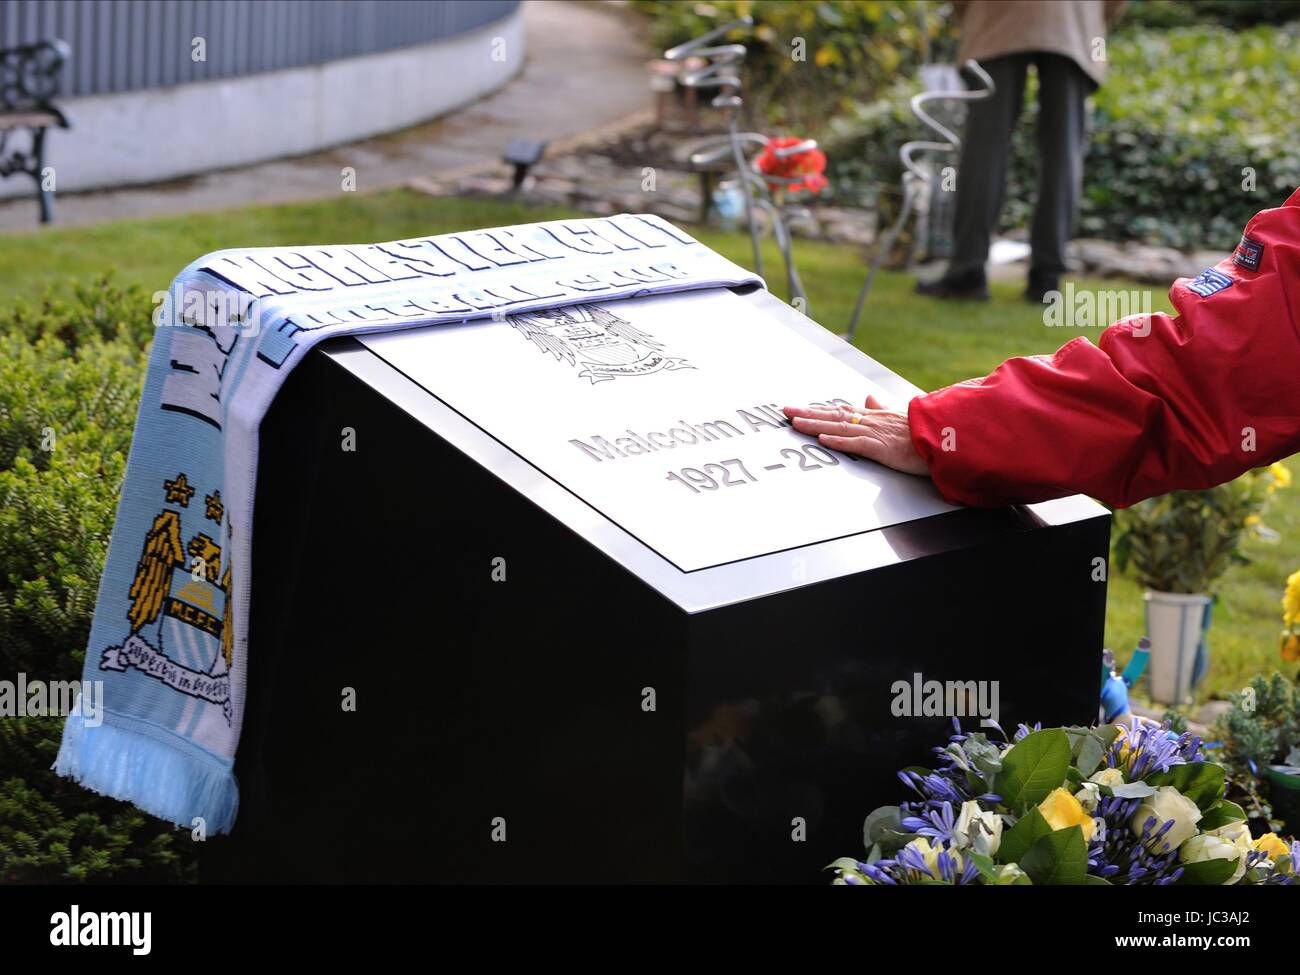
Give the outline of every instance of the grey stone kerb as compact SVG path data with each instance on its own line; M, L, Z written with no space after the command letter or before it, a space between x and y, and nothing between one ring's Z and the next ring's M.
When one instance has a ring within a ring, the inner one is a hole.
M20 41L28 35L61 36L73 49L62 78L61 104L73 126L50 137L49 161L55 171L57 192L143 184L310 152L410 126L472 102L501 87L523 68L526 47L522 5L514 0L456 0L422 5L389 0L368 4L326 4L277 0L255 4L197 5L167 0L147 5L94 2L76 5L20 2L0 5L0 35ZM0 197L17 195L28 188L0 182Z

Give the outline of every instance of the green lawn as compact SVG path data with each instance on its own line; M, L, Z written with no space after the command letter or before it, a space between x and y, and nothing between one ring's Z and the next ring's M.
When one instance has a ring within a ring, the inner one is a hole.
M568 212L487 201L435 199L403 190L320 202L135 221L81 229L60 229L0 236L0 302L39 296L47 286L89 279L105 268L114 268L120 280L139 283L151 292L166 289L176 271L198 255L223 247L374 241L567 216ZM992 302L983 305L941 304L916 298L907 275L882 273L871 297L857 344L893 369L927 389L986 372L1010 355L1048 352L1078 334L1078 330L1045 327L1040 309L1024 304L1016 284L994 285ZM1277 668L1281 591L1286 576L1300 565L1300 482L1282 494L1266 522L1282 534L1280 544L1250 543L1246 549L1254 564L1233 571L1225 581L1211 636L1213 665L1201 697L1220 696L1243 685L1252 675ZM856 248L800 241L796 246L802 276L810 290L813 317L839 332L845 325L865 268ZM1106 640L1124 659L1142 633L1141 591L1130 579L1112 577ZM748 241L743 235L696 230L698 238L739 263L748 263ZM767 272L775 282L780 276L775 247L769 247ZM1157 288L1151 296L1155 309L1169 309L1164 288ZM1108 281L1106 288L1142 288Z

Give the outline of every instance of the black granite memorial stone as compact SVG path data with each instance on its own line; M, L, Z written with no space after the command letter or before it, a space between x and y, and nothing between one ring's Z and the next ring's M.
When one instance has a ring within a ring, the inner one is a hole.
M323 344L293 373L264 423L257 495L248 712L236 770L243 796L234 835L207 843L205 878L306 881L553 882L827 882L823 867L837 856L861 854L865 813L905 795L895 770L928 761L953 718L925 712L925 681L962 682L1013 732L1017 722L1086 723L1095 719L1106 590L1094 560L1108 557L1109 513L1082 497L997 511L946 507L928 483L860 462L863 503L885 514L866 529L856 511L812 524L799 505L824 503L815 479L850 476L813 455L779 461L809 441L778 425L728 437L644 456L617 440L700 426L684 403L663 402L664 429L629 429L622 416L598 412L582 430L560 429L546 389L514 384L499 359L454 345L506 333L560 381L604 391L648 380L615 354L599 360L614 376L600 382L527 340L555 334L580 347L592 322L493 322L480 332L423 339L415 333ZM763 291L726 298L896 398L912 387ZM647 471L644 498L623 485L604 497L529 439L535 427L573 456L574 471ZM496 416L469 387L450 393L431 384L428 369L474 374L506 412ZM686 525L686 504L718 505L727 492L757 499L735 528L731 507ZM708 353L663 345L661 369L696 369L692 383L708 379ZM712 489L691 473L732 454ZM812 536L794 545L790 527L807 522ZM774 506L763 491L788 491Z

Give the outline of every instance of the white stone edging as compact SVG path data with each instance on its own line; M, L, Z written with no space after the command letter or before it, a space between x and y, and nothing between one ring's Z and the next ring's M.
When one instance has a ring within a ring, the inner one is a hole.
M143 184L312 152L393 131L426 121L479 99L504 85L523 68L526 50L522 4L508 17L470 32L436 42L279 71L158 88L58 100L73 127L49 131L46 161L55 168L57 193ZM30 179L17 176L0 181L0 199L31 196L36 189ZM505 52L502 60L492 58L497 50Z

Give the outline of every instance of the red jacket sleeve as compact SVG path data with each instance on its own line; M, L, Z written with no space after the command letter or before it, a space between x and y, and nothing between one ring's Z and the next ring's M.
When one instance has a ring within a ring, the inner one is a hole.
M1253 216L1234 255L1193 279L1178 279L1169 293L1177 314L1130 315L1104 330L1097 346L1080 336L1052 355L1010 359L985 378L970 380L913 400L908 410L913 440L941 493L950 501L971 505L1029 503L1080 492L1120 507L1175 489L1205 489L1300 450L1300 189L1282 206Z

